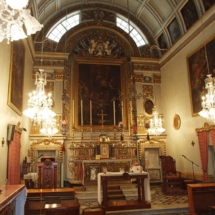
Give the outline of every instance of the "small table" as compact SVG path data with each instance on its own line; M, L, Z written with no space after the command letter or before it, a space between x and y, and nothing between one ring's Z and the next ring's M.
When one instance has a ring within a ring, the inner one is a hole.
M104 206L106 210L115 210L130 209L151 208L151 204L150 203L151 199L149 181L147 172L139 173L129 173L116 172L112 173L106 173L108 174L100 173L98 175L98 202ZM114 203L114 206L109 200L108 202L107 193L107 182L113 180L113 181L118 180L132 180L130 179L135 179L137 180L138 190L137 189L138 195L138 199L132 203L128 201L122 202ZM103 189L103 200L101 203L101 183L102 181Z

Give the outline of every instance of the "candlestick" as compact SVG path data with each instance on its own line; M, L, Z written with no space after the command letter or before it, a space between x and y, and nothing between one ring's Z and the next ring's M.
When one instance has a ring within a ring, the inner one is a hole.
M72 114L73 120L73 128L74 126L74 99L73 101L73 105L72 110L73 108L72 112L73 110L73 116Z
M90 99L90 125L92 125L92 101Z
M115 114L115 101L113 101L113 113L114 123L114 127L116 123Z
M123 122L123 101L121 101L121 106L122 118L122 124Z
M81 100L81 124L83 127L83 100Z

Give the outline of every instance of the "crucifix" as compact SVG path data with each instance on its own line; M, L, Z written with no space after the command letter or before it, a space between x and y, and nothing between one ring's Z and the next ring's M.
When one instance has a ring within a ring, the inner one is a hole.
M103 128L104 116L107 116L107 114L105 114L104 115L103 110L101 110L101 114L96 114L99 116L101 116L102 130L103 132Z

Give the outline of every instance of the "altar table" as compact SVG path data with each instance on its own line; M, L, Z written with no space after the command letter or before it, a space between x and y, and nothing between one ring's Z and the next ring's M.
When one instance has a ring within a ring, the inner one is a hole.
M108 203L107 194L107 182L113 180L128 180L135 179L137 180L138 190L138 197L137 201L133 201L133 206L131 203L129 207L127 205L127 208L135 209L136 208L151 208L151 204L150 203L151 199L150 188L149 180L147 172L137 173L129 173L117 172L110 173L112 172L107 172L106 174L102 173L98 173L98 203L103 205L106 209L106 210L110 209L111 211L114 207L109 205ZM102 181L103 189L103 201L101 201L101 183ZM122 209L123 208L120 202L118 205L118 209ZM116 209L117 211L117 204L115 204Z

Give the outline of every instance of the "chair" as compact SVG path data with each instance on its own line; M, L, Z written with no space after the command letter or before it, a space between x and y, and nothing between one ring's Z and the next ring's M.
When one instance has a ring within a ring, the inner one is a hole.
M83 215L105 215L106 214L105 209L104 207L91 207L83 209L82 214Z
M178 194L182 187L182 182L181 173L176 170L176 161L170 156L163 156L159 158L161 158L162 168L162 174L163 180L162 187L162 191L167 194Z

